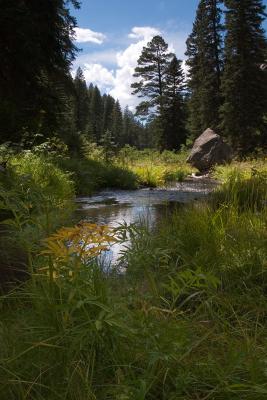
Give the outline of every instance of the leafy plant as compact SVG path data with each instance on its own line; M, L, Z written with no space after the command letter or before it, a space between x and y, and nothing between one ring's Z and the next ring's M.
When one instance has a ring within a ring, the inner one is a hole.
M111 245L117 241L114 231L106 226L93 224L86 222L80 222L80 224L73 227L60 229L45 240L45 249L40 253L43 255L49 256L49 267L43 267L39 269L39 272L46 270L51 280L58 278L66 279L67 278L73 279L80 273L80 269L93 260L96 261L97 257L104 251L107 251Z

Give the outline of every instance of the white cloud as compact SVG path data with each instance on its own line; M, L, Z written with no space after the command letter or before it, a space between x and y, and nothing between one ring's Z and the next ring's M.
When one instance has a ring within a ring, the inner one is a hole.
M93 64L84 64L83 73L87 83L92 83L98 86L100 90L106 90L106 89L114 87L115 82L114 75L114 71L111 70L111 71L104 67L100 64L95 63Z
M116 66L117 64L117 51L113 49L108 49L100 51L95 51L88 53L78 55L76 59L73 64L73 69L75 69L76 70L80 65L83 69L84 64L94 64L94 63L107 65L110 66Z
M77 28L79 27L75 28L75 39L78 43L82 43L91 42L97 44L102 44L106 38L106 37L103 33L91 31L93 30L86 28Z
M83 55L77 58L73 67L76 68L80 65L82 67L85 78L88 84L91 82L99 87L102 91L108 92L113 96L119 99L123 108L127 105L133 110L138 103L138 99L131 95L131 84L133 81L133 74L139 57L144 46L156 35L161 33L157 29L150 27L134 27L129 35L130 38L137 40L137 43L132 43L123 51L114 53L114 51L110 50ZM109 61L115 62L117 67L116 70L110 70L102 65L111 62Z
M131 32L128 36L129 38L134 39L140 39L149 40L154 36L160 34L160 32L158 29L151 27L134 27Z

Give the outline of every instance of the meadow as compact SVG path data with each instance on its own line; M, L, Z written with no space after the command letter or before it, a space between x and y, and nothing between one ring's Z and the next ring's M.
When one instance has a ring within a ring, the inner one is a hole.
M169 151L160 152L156 150L146 149L141 151L129 146L126 146L117 152L111 157L107 159L102 147L91 145L84 150L84 157L80 158L60 158L59 165L63 170L73 173L77 193L82 194L91 194L98 190L105 188L135 189L139 187L152 187L165 186L177 181L182 181L195 170L186 163L187 152L176 153Z
M0 400L89 400L207 400L265 400L267 395L266 374L267 357L266 328L267 306L267 208L267 169L265 160L253 160L216 168L213 173L221 182L217 189L204 201L178 208L151 232L145 227L130 226L113 229L84 223L75 225L71 217L76 193L83 193L84 184L89 186L88 193L110 184L112 174L127 176L123 187L166 184L174 178L182 180L191 169L185 163L185 154L136 153L133 149L125 149L109 166L100 159L70 160L57 157L53 159L30 153L10 157L6 173L1 175L1 275L7 274L10 265L16 266L13 278L21 281L9 285L5 282L0 300ZM105 273L96 256L115 242L125 240L126 234L131 236L131 247L121 254L120 264L127 267L123 275L118 264ZM119 187L121 178L113 185ZM74 173L78 168L81 175ZM22 276L16 273L22 269Z

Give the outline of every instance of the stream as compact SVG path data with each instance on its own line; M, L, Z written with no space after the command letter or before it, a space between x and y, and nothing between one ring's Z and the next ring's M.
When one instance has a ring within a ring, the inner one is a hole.
M117 227L122 224L129 224L145 222L149 227L153 228L161 218L171 212L178 206L194 201L205 198L218 184L216 181L209 178L188 178L183 182L174 184L165 188L156 188L154 189L146 188L135 190L104 190L90 197L79 197L76 199L77 205L76 216L78 220L85 220L93 223L110 225L112 227ZM125 244L114 244L110 250L104 254L104 265L114 264L118 259L121 251Z

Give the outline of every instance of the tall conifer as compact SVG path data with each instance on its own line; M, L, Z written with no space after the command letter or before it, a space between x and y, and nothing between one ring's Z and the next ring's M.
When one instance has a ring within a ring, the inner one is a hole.
M76 126L79 132L85 133L87 129L88 125L88 119L89 115L88 111L89 105L89 99L87 87L85 79L83 73L82 69L79 67L77 70L76 75L74 81L75 92L76 106Z
M218 127L219 123L219 109L221 102L220 87L222 64L222 36L221 13L220 4L223 0L200 0L192 32L187 41L187 64L189 68L189 76L188 83L190 92L189 111L189 120L188 127L193 137L197 136L204 130L209 127L214 129Z
M112 129L112 116L113 110L115 103L115 99L110 95L108 95L104 94L102 98L104 110L103 111L103 118L102 135L106 133L107 130L111 131Z
M242 154L248 153L267 142L266 133L264 126L264 114L266 113L267 91L267 73L260 66L265 63L267 45L265 33L262 26L262 22L266 16L265 9L266 8L261 0L225 0L226 10L226 29L227 31L225 43L225 67L222 82L222 86L224 102L221 109L222 119L222 127L225 134L231 141L235 149Z
M0 100L1 140L20 140L23 128L27 128L31 132L42 131L43 134L48 135L62 128L62 120L68 107L66 103L67 94L71 93L73 88L69 70L77 49L73 42L74 28L77 22L70 14L68 3L72 3L76 7L80 6L77 0L40 0L36 1L32 0L25 1L21 0L2 0L0 15L0 35L1 39L0 54L1 63L0 70Z
M146 117L153 114L159 116L161 115L163 110L164 94L166 72L170 61L171 61L173 54L168 51L168 45L161 36L155 36L144 48L138 60L138 65L135 69L134 77L140 80L132 84L132 88L134 89L133 94L135 94L146 99L137 106L137 114Z
M186 139L185 116L184 92L185 90L185 79L182 67L182 61L178 60L176 56L174 56L167 70L166 77L166 82L164 106L164 127L162 139L162 148L172 150L179 150L182 144L184 144Z
M119 146L122 146L126 143L123 143L123 117L120 104L118 100L117 100L114 105L112 113L112 127L111 131L115 142L119 144Z
M100 143L102 131L103 121L103 103L101 94L97 86L95 86L92 91L90 104L89 111L89 134L96 142L98 144Z

